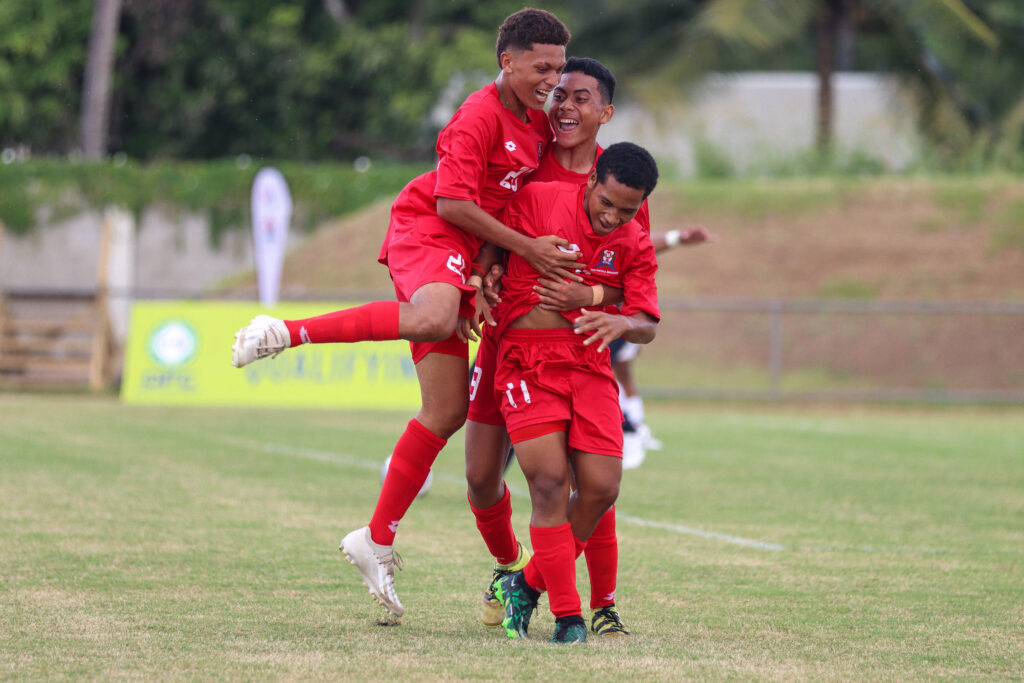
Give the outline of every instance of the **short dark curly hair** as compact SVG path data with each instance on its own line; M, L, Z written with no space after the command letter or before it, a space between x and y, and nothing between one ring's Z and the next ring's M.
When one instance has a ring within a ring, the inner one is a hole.
M578 72L592 77L597 81L599 91L605 104L612 104L616 83L616 79L610 70L597 60L589 57L569 57L562 73Z
M570 39L570 33L566 26L552 13L542 9L526 8L508 16L499 28L496 45L496 55L500 63L500 55L511 47L529 51L535 43L566 46Z
M604 150L598 158L596 165L596 174L598 182L604 183L609 175L613 176L618 182L635 189L644 190L644 198L650 195L657 183L658 177L658 170L656 162L647 150L635 144L627 142L614 143Z

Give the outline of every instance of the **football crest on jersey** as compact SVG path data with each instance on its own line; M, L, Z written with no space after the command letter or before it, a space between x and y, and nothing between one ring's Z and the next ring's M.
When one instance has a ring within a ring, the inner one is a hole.
M601 251L599 264L592 270L597 271L611 272L612 273L616 272L616 263L617 255L614 249L606 249Z
M537 142L537 161L539 166L543 153L544 146L542 142Z

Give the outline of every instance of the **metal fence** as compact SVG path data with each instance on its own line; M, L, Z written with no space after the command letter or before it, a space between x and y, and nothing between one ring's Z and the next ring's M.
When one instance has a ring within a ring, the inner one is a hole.
M635 370L645 396L723 399L1024 403L1024 302L982 302L708 299L662 299L662 321L656 341L644 348Z

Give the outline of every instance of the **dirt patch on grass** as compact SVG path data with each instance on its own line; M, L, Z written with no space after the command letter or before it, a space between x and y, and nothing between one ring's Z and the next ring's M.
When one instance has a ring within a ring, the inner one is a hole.
M692 249L677 249L662 255L658 286L663 296L846 298L886 300L1007 300L1024 298L1024 250L998 244L998 236L1006 232L1010 206L1024 197L1024 187L966 185L976 192L959 201L947 198L940 187L921 182L899 180L864 183L837 193L837 198L816 210L804 210L791 214L782 208L756 217L724 207L703 208L698 205L689 210L678 201L658 201L657 191L651 200L654 230L703 223L719 237L715 244ZM971 209L980 203L984 210Z

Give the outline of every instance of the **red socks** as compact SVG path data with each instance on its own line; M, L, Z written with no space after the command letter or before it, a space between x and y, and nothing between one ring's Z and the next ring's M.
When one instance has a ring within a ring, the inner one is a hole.
M392 301L379 301L306 319L284 321L289 333L292 347L305 343L328 343L391 340L399 339L399 303Z
M399 522L413 502L427 477L433 462L447 441L431 432L413 418L396 444L380 495L369 525L372 541L384 545L393 545Z
M505 565L513 563L518 558L518 543L511 522L512 509L510 499L510 493L506 484L504 495L500 501L492 507L481 509L474 507L470 502L470 507L476 519L476 524L489 550L497 562Z
M602 517L586 544L585 553L591 586L590 597L590 607L594 609L613 604L616 589L618 549L615 526L615 509L613 505Z
M617 584L618 549L615 520L615 510L614 505L603 515L586 544L573 536L575 554L574 561L582 552L586 557L591 587L590 608L597 609L614 603ZM527 584L539 592L545 591L550 583L551 578L542 565L531 561L523 571ZM531 526L531 538L534 544L534 558L539 554L538 543L534 533L536 529ZM572 565L575 571L575 560ZM552 612L555 609L552 601Z
M540 527L530 526L530 534L534 553L524 572L527 584L539 591L544 590L531 579L531 575L535 579L538 574L543 577L542 583L546 583L551 612L557 617L562 617L582 614L580 598L576 587L575 554L575 543L569 522L555 527Z
M529 563L524 570L524 577L529 585L535 588L538 592L542 592L546 591L546 582L537 565L531 566ZM573 559L574 563L584 551L587 543L573 536L574 548L574 555Z

